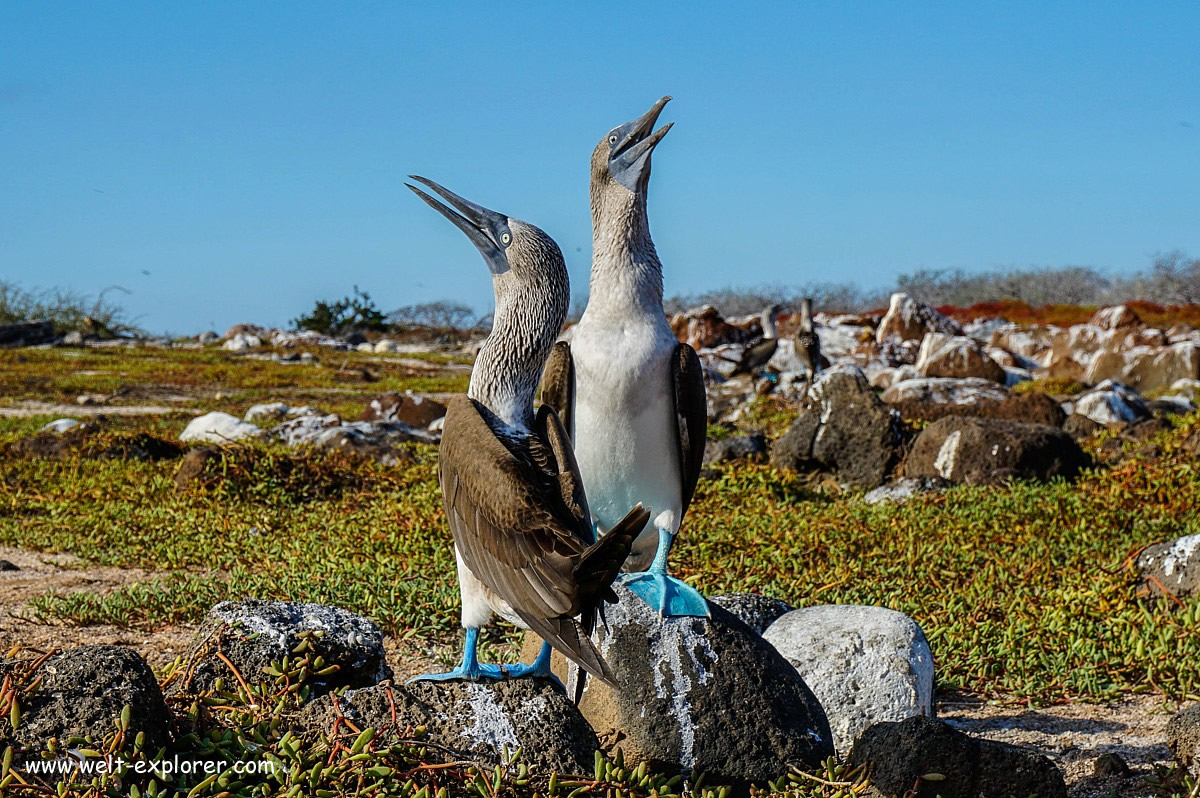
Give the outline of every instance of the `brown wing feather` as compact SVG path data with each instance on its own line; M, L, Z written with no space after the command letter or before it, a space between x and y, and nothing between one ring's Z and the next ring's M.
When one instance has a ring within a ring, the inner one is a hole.
M672 362L675 410L677 421L682 484L683 512L688 508L701 472L707 432L707 404L702 365L696 353L689 345L680 343L676 348Z
M575 382L573 362L569 343L561 341L555 344L543 372L540 397L542 404L553 408L570 436L574 435L573 414Z

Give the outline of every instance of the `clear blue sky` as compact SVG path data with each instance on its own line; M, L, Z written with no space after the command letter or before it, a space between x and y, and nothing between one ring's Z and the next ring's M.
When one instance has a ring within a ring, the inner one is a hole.
M0 5L0 279L93 292L114 283L132 291L123 302L150 330L184 333L246 321L280 325L321 299L343 296L357 283L386 308L447 297L490 308L489 274L467 239L402 187L407 173L427 175L475 201L544 227L565 250L576 293L586 290L591 238L587 202L588 156L606 130L643 112L659 95L674 95L663 117L677 124L655 154L650 218L671 294L735 285L851 280L874 287L915 268L1090 265L1117 272L1145 267L1155 252L1178 248L1200 255L1200 2L959 3L837 2L747 5L618 3L483 4L242 2L63 3L8 0Z

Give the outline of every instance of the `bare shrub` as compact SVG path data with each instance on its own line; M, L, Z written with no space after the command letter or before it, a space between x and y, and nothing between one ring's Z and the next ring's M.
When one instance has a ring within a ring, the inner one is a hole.
M75 331L104 338L139 336L145 334L127 314L124 307L109 298L111 292L131 293L126 289L117 285L106 287L94 297L73 290L55 287L47 289L25 289L15 282L0 280L0 324L24 321L51 321L59 333Z

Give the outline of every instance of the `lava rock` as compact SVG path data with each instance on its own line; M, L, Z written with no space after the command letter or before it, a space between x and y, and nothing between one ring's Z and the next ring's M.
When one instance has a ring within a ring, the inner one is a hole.
M243 417L244 421L250 422L278 420L282 419L287 415L290 408L283 402L266 403L256 404L247 409Z
M20 567L9 560L5 559L0 559L0 572L10 572L21 571Z
M934 714L934 659L924 633L911 617L883 607L848 605L825 605L794 610L777 619L763 635L794 667L819 700L826 713L839 755L844 757L864 730L876 723Z
M878 399L861 370L853 367L836 367L818 375L801 406L800 413L789 429L775 444L770 461L777 466L802 471L810 470L831 471L842 481L854 487L873 488L883 483L899 459L903 442L898 415Z
M262 670L287 656L294 660L299 655L293 651L305 639L309 641L314 661L319 655L324 661L324 667L339 666L336 671L324 677L314 677L309 683L315 696L343 686L358 688L370 686L393 676L385 660L382 632L372 621L342 609L311 603L248 600L222 602L210 610L188 655L188 677L173 684L172 692L201 692L211 689L219 676L231 685L236 677L216 654L222 653L249 683L262 682L270 678Z
M407 727L426 726L426 735L420 739L456 752L462 758L490 768L501 762L506 751L522 750L522 761L538 772L578 775L591 774L599 742L594 731L556 683L539 679L513 679L494 682L416 682L403 686L380 685L321 697L303 708L297 722L302 735L328 734L339 714L361 728L372 727L377 730L377 738L385 742L405 734Z
M31 754L42 750L49 738L92 737L98 741L111 734L125 707L130 706L130 722L127 734L131 738L140 732L145 734L144 749L152 754L170 742L170 715L157 681L149 666L137 652L120 646L100 645L70 649L48 659L29 680L42 679L40 686L21 699L21 722L14 731L7 721L0 728L0 747L13 743ZM10 662L3 664L3 670L14 675L19 667Z
M760 434L739 436L707 441L702 464L709 466L720 463L738 460L760 461L766 458L768 448L765 436Z
M102 453L104 457L117 460L152 462L175 459L183 456L184 448L176 443L144 433L115 436Z
M1126 761L1118 753L1108 752L1097 757L1094 764L1094 774L1098 776L1126 778L1134 773Z
M1088 418L1101 425L1133 422L1150 416L1150 411L1144 398L1136 391L1122 383L1106 379L1094 388L1076 397L1073 403L1073 412Z
M191 441L218 444L259 436L262 431L256 426L224 412L214 411L191 420L178 438L182 441Z
M892 405L906 421L933 421L950 416L965 416L1006 419L1058 427L1062 426L1067 417L1060 404L1047 394L1035 392L1010 395L1002 400L983 398L969 403L931 402L914 399L898 401Z
M710 604L711 618L663 618L620 584L614 585L620 601L605 608L607 624L596 629L597 646L616 676L617 691L594 679L589 679L578 708L596 731L605 750L622 749L627 762L646 762L663 772L704 772L713 783L732 785L740 791L779 777L793 766L812 770L833 753L832 735L820 704L792 666L760 636L719 605ZM568 687L574 682L561 657L555 656L555 671ZM536 653L540 641L533 634L525 636L526 661Z
M1059 476L1071 479L1091 463L1090 458L1066 432L1058 428L1012 421L949 416L922 429L904 463L904 475L915 477L940 477L955 483L987 483L1010 477L1044 480Z
M177 490L182 491L194 485L204 484L210 481L211 476L207 466L211 461L218 460L223 456L220 448L215 446L206 446L190 449L184 456L176 472L174 479Z
M868 729L855 744L848 760L851 767L867 766L874 796L912 796L918 798L1012 798L1016 796L1037 796L1041 798L1067 798L1063 775L1050 760L1035 752L1007 744L973 738L936 719L924 717L914 717L903 721L879 723ZM936 773L941 779L931 778Z
M876 341L881 344L891 338L902 340L922 340L927 333L935 332L958 336L963 334L962 328L957 322L944 316L931 307L915 300L905 293L893 293L890 298L889 308L876 329Z
M1164 595L1164 593L1178 597L1200 595L1200 534L1193 534L1168 542L1153 545L1144 550L1137 558L1137 567L1139 571L1139 590L1144 594Z
M53 342L56 337L54 326L51 321L22 321L12 323L0 324L0 346L7 347L33 346Z
M888 405L897 406L907 403L973 405L985 401L1000 402L1008 398L1012 393L1002 384L977 377L958 378L920 377L893 382L880 397Z
M1200 776L1200 703L1195 703L1179 711L1167 724L1167 745L1179 765L1195 776Z
M737 327L726 321L711 304L677 313L670 319L670 326L677 339L688 344L697 351L730 343L746 343L757 334L761 333L761 328L754 326L746 328Z
M793 607L783 600L772 598L755 593L734 593L709 597L708 601L726 610L751 629L761 635L776 619L793 610Z
M1067 418L1063 425L1063 430L1077 441L1082 441L1105 429L1105 426L1096 422L1089 418L1080 414L1072 413Z
M399 422L408 426L423 429L427 428L433 421L446 415L446 406L434 400L408 392L402 394L395 392L389 392L372 399L358 421L388 421Z
M415 442L435 443L439 439L437 435L407 425L397 421L375 421L343 422L339 416L332 414L324 416L313 415L294 418L271 429L267 437L284 442L288 446L309 445L324 448L355 452L361 455L373 458L387 465L394 465L403 460L410 460L411 456L397 447L400 443Z

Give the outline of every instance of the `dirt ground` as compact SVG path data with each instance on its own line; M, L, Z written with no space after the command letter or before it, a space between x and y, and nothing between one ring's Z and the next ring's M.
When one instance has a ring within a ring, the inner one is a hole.
M1064 771L1072 798L1156 796L1143 777L1151 774L1154 765L1167 765L1172 758L1165 744L1165 726L1177 708L1159 696L1130 697L1110 704L1072 704L1036 709L954 695L943 697L938 706L939 716L972 735L1031 748L1051 757ZM61 592L88 591L102 594L130 583L154 579L155 573L137 569L87 566L71 556L36 553L0 546L0 559L16 567L0 571L0 653L18 645L42 650L86 644L116 644L136 649L154 666L160 666L185 653L194 638L195 626L181 625L148 631L106 626L68 627L36 621L28 601L51 590ZM439 667L438 649L388 637L384 640L388 658L398 680ZM1128 777L1094 776L1096 758L1105 753L1116 753L1135 771Z

